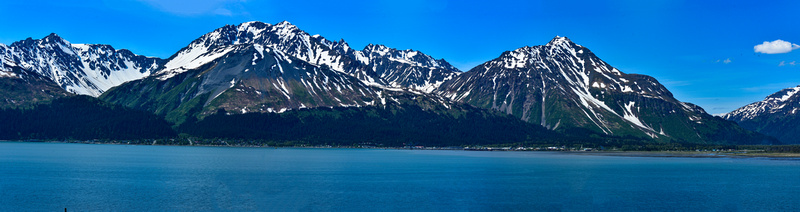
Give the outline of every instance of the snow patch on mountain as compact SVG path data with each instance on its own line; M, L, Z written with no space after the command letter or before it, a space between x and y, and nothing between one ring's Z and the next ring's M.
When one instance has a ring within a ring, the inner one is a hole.
M651 131L655 131L650 127L645 125L636 115L637 112L638 114L639 109L637 106L635 114L633 110L636 102L632 101L627 102L629 103L625 103L624 108L624 117L622 117L637 126ZM663 134L663 130L659 134Z
M800 86L796 87L787 89L783 95L779 98L774 98L773 96L773 99L775 99L781 102L785 102L787 100L791 97L798 93L799 90L800 92Z
M42 39L36 40L30 38L16 42L8 46L2 45L3 64L13 63L25 70L35 72L48 78L69 92L84 95L98 96L110 88L129 81L143 78L149 75L159 67L161 59L136 55L125 49L115 49L109 45L87 44L72 44L55 34L50 34Z
M747 120L751 120L757 117L766 115L782 113L783 114L794 114L797 108L800 108L800 89L800 84L798 86L781 90L768 96L762 101L752 103L733 111L723 115L722 117L729 120L733 120L739 122Z
M444 60L437 60L418 51L412 50L399 50L380 45L369 45L362 50L354 50L344 40L336 41L330 41L319 35L311 35L286 21L274 25L260 22L248 22L235 26L228 25L200 37L169 59L163 70L159 71L159 79L163 80L174 76L187 70L201 66L221 54L227 53L223 50L235 45L258 45L271 48L283 55L290 56L319 67L325 67L357 78L366 84L384 87L395 87L410 88L426 92L430 92L447 80L461 72Z
M615 134L623 126L628 125L651 137L656 137L661 133L642 121L639 110L647 99L672 102L679 107L681 103L673 98L671 94L652 77L633 74L625 74L596 57L589 49L574 43L567 38L557 36L545 45L535 46L527 46L503 53L497 58L480 65L468 72L459 74L439 86L433 92L453 100L467 102L481 107L490 108L517 116L526 121L534 121L550 129L552 123L578 125L584 127L592 125L607 134ZM557 101L561 104L574 104L573 111L566 112L572 116L580 114L584 118L570 117L575 123L570 123L562 118L564 114L549 114L564 108L552 109L550 101ZM611 96L624 96L624 100L609 97ZM617 120L629 123L620 125ZM686 110L695 112L691 106Z
M3 44L0 44L0 77L17 77L17 75L13 72L12 68L17 67L16 63L13 62L10 57L10 53L7 46Z
M220 48L209 50L204 50L201 48L190 48L191 50L187 52L181 52L165 64L163 70L159 71L159 75L157 79L161 80L165 80L188 70L195 69L225 55L229 52L235 49L235 45L227 48Z

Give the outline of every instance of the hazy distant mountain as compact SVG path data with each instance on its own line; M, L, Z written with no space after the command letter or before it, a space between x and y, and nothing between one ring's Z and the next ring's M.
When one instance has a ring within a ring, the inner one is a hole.
M0 56L6 61L14 64L25 71L36 73L52 81L60 87L71 93L94 96L98 96L110 88L131 80L139 79L149 75L159 67L161 59L137 55L125 49L117 50L108 45L90 44L72 44L55 34L51 34L43 38L34 40L30 38L7 45L0 44Z
M800 142L800 115L797 114L800 109L800 86L797 87L787 88L770 95L761 101L752 103L724 115L723 118L737 122L742 127L769 135L777 138L783 142L796 144Z
M442 84L435 92L450 99L464 102L480 107L501 111L554 130L560 131L578 128L588 129L610 135L648 137L660 140L673 140L712 143L754 143L769 142L761 136L743 129L734 123L709 115L701 108L692 104L677 101L668 90L655 79L649 76L623 73L600 59L588 49L571 41L565 37L556 37L546 45L525 47L503 53L497 58L482 64Z

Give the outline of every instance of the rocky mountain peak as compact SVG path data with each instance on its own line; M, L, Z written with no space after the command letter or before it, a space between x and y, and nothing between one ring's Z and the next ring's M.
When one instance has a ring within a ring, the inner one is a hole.
M800 92L800 85L798 85L798 86L790 88L783 89L780 91L770 95L765 98L765 100L774 100L783 102L788 100L793 97Z
M233 26L228 25L202 36L171 57L163 70L159 72L159 79L164 79L200 66L221 56L233 49L235 45L252 45L256 44L272 48L288 55L320 67L324 66L340 72L346 73L359 79L367 84L394 87L405 87L429 91L449 76L459 73L457 69L443 60L437 60L432 57L415 50L399 50L381 45L370 44L361 51L352 49L343 38L338 41L330 41L319 35L311 35L286 21L274 25L258 22L248 22Z
M50 34L46 36L39 41L42 43L56 43L62 44L66 44L70 43L55 33L50 33Z
M445 82L434 92L456 101L464 102L480 107L500 111L554 130L567 130L575 128L590 129L596 132L612 135L629 135L647 137L657 139L714 140L701 134L686 134L685 132L695 131L709 122L723 125L731 129L738 129L734 125L720 123L700 108L694 105L676 100L668 90L652 77L635 74L625 74L603 61L584 47L576 44L566 37L557 36L545 45L521 47L512 51L506 51L497 58L482 64Z
M98 96L108 89L115 86L128 81L142 78L148 75L157 68L161 61L157 58L151 58L133 54L128 51L118 51L109 45L93 44L73 44L54 33L52 33L41 39L28 39L16 42L5 48L3 57L29 72L33 72L54 82L65 90L71 93Z
M744 128L775 137L783 142L787 143L796 144L800 143L800 137L797 136L800 123L800 85L784 89L767 96L764 100L749 104L723 115L722 118L736 122Z
M552 39L545 45L549 46L553 46L563 44L574 44L570 39L566 37L556 36Z
M275 26L284 27L291 27L296 28L296 26L292 24L288 21L284 20L285 21L282 21L276 24Z
M741 122L756 119L760 117L793 115L799 111L800 111L800 84L799 86L783 89L766 97L764 100L752 103L737 109L722 116L723 118L737 122Z

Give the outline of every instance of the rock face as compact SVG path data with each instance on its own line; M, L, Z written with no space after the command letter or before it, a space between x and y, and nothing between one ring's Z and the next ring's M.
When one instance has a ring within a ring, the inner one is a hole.
M761 101L752 103L724 115L722 117L729 120L734 121L746 129L753 130L776 138L785 143L797 144L800 143L800 115L797 114L800 109L800 86L787 88L770 95Z
M166 116L169 121L181 122L191 115L206 116L222 109L234 114L257 112L281 112L294 109L324 107L352 107L385 105L389 102L413 101L417 98L424 98L441 106L448 107L451 101L422 92L431 90L445 79L455 75L457 70L442 60L434 60L429 56L411 50L400 51L380 46L372 46L362 51L354 51L343 42L330 42L319 36L310 36L287 22L271 25L259 22L249 22L236 26L225 26L199 38L165 61L164 68L149 77L121 85L100 96L103 100L149 111ZM427 71L424 76L414 71Z
M660 140L673 140L712 143L770 142L758 138L735 124L707 114L702 108L689 103L680 102L662 85L655 79L649 76L623 73L600 59L588 49L571 41L565 37L556 37L545 45L521 48L503 53L497 58L480 65L443 83L433 92L449 99L503 112L557 131L567 131L573 129L587 129L611 135L649 137ZM739 135L748 134L746 139L730 135Z
M35 40L30 38L16 42L8 46L0 44L0 55L6 63L11 63L25 71L35 73L50 80L68 92L75 94L98 96L110 88L132 80L140 79L154 72L159 66L161 59L141 56L124 49L117 50L108 45L88 44L72 44L55 34L51 34L41 39Z
M418 51L410 50L399 50L380 45L369 45L362 50L354 50L343 40L336 42L328 40L318 35L310 35L289 22L285 21L274 25L260 22L248 22L237 25L228 25L200 37L167 60L164 70L158 72L162 80L187 70L196 68L222 55L231 49L227 47L242 44L256 44L277 50L287 55L316 66L323 67L350 75L370 85L378 85L383 87L408 88L429 92L444 81L461 73L457 69L442 59L437 60Z
M628 136L664 141L723 144L751 144L770 143L774 141L762 135L745 130L734 123L708 114L700 107L679 101L662 85L650 76L623 73L600 59L588 49L563 37L556 37L546 45L521 48L503 53L498 57L463 73L442 59L438 59L414 50L399 50L371 43L361 50L352 49L344 40L330 41L319 35L311 35L286 21L274 25L260 22L250 22L222 27L200 37L165 60L136 55L127 50L117 50L107 45L71 44L54 33L40 40L27 39L8 46L1 44L0 85L30 93L23 98L5 98L6 105L50 99L74 94L97 96L105 101L155 113L176 124L224 112L228 114L264 113L310 108L378 106L386 109L388 104L407 105L449 114L471 111L478 107L501 112L554 131L589 134L596 133L623 137Z
M42 102L48 102L54 99L71 95L73 94L67 92L49 79L34 72L25 71L15 63L8 58L3 57L0 66L0 108L4 109L8 108L29 107Z

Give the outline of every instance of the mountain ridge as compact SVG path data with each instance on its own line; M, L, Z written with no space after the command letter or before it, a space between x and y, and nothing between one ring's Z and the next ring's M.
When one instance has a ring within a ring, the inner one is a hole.
M720 139L737 140L735 137L715 137L715 132L746 133L744 129L708 114L701 108L692 104L679 101L662 85L654 78L646 75L626 74L603 61L587 48L572 42L569 38L557 36L545 45L523 47L501 53L499 57L483 63L443 84L434 92L453 100L471 104L479 107L500 111L553 130L560 130L564 128L585 128L609 135L627 135L651 138L664 141L675 140L710 142L716 142Z
M710 144L745 143L749 144L772 143L770 139L746 130L731 122L710 115L698 106L675 99L670 91L651 76L624 73L603 61L591 51L566 37L556 36L545 45L527 46L504 52L498 57L475 67L467 72L461 72L443 59L437 59L413 49L401 50L370 43L361 50L352 49L343 39L332 41L318 35L312 35L285 21L273 25L256 21L220 27L197 38L167 59L149 58L106 45L72 44L53 33L40 40L29 39L15 43L10 47L1 45L4 66L0 73L10 79L23 73L6 71L11 67L43 74L71 93L95 95L104 101L154 113L177 125L199 121L224 110L226 114L275 113L310 108L357 107L386 107L393 104L408 104L428 110L454 112L465 105L501 112L554 131L565 132L581 129L610 136L646 138L659 142L686 142ZM38 64L29 61L41 61L45 56L49 62Z
M194 68L225 53L226 49L222 49L218 47L247 43L273 47L284 53L317 66L326 66L333 70L348 74L361 80L367 84L388 87L404 87L429 92L438 84L453 75L457 75L460 71L442 59L436 59L419 51L409 50L399 50L381 45L369 44L361 50L352 49L343 39L339 41L331 41L319 35L311 35L286 21L273 25L266 23L254 21L235 25L226 25L202 36L191 43L166 60L165 68L157 73L163 79L186 70ZM213 49L218 52L208 52Z
M36 73L49 79L70 93L94 96L96 97L108 89L128 81L142 78L159 68L162 59L137 55L126 49L114 49L111 45L97 44L73 44L54 33L52 33L41 39L35 39L29 38L15 42L10 45L0 45L0 52L4 61L11 61L24 70Z
M768 135L773 136L786 143L799 144L800 142L800 116L797 112L800 111L800 84L798 86L787 88L767 96L764 100L752 103L725 114L721 116L728 120L735 121L745 128Z
M179 73L169 73L169 78L159 74L142 79L129 82L114 88L103 94L100 98L106 101L153 112L157 114L166 116L168 120L181 124L186 118L196 116L200 118L214 113L220 108L234 114L283 112L296 109L322 107L355 107L385 105L389 102L407 101L419 97L437 99L432 96L424 97L424 93L368 85L354 77L331 69L326 66L316 66L272 47L255 44L235 44L219 47L211 52L224 52L223 54L196 68L184 70ZM448 107L446 100L434 100ZM416 96L405 96L409 93Z

